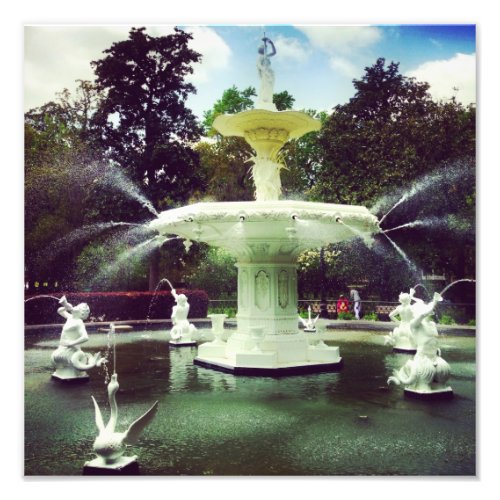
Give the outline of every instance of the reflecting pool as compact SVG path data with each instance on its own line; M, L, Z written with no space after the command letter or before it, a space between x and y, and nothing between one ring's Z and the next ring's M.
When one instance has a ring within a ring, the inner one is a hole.
M117 396L119 410L118 432L122 430L159 399L159 413L127 455L137 454L142 475L474 475L476 438L475 383L475 337L440 336L442 357L451 365L450 384L454 391L453 400L430 402L404 399L402 387L387 387L386 379L408 359L408 355L392 353L383 343L384 332L337 331L325 334L326 344L339 346L344 365L341 371L279 378L236 376L192 365L197 347L169 347L166 331L134 331L117 334L117 370L121 387ZM59 331L42 334L27 333L25 356L25 475L81 475L84 462L93 458L92 447L97 432L91 395L95 396L107 420L108 408L104 369L90 371L90 382L69 386L51 380L51 353L58 345ZM107 335L95 333L85 345L85 352L106 351Z

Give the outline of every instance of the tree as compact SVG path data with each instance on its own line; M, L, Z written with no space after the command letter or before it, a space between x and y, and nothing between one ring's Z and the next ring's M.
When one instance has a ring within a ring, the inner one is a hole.
M129 177L144 190L148 199L159 209L165 209L186 201L192 190L199 186L198 155L191 145L199 139L201 130L192 111L186 107L186 99L197 89L185 79L193 71L192 64L200 61L201 55L188 47L193 35L176 28L170 36L152 37L145 32L145 28L134 28L130 31L128 40L115 43L105 51L105 57L92 63L97 78L95 83L105 96L98 111L92 120L101 131L101 141L108 151L108 156L115 166L126 171ZM154 288L159 279L160 252L154 252L151 259L150 288Z
M399 73L399 65L393 62L385 67L385 59L379 58L373 67L365 68L366 73L361 79L352 81L357 92L347 104L336 106L324 125L319 140L324 153L324 160L317 172L316 184L311 193L315 199L338 203L365 204L374 203L381 195L399 185L408 185L414 179L437 168L443 161L474 156L475 122L475 111L473 107L465 108L452 100L447 103L435 103L428 92L429 85L404 76Z
M109 158L121 168L128 170L133 180L143 185L150 199L161 208L171 200L178 202L185 201L197 179L196 171L197 157L191 145L200 138L200 128L192 111L185 105L189 95L196 92L195 87L184 79L193 71L192 64L200 60L201 55L188 47L193 36L175 27L173 34L159 37L152 37L145 33L145 28L134 28L130 31L128 40L115 43L105 51L105 58L92 62L97 79L95 84L105 95L98 111L94 116L94 122L101 128L101 141L108 148Z
M397 64L393 62L386 66L384 58L379 58L373 67L365 68L365 74L361 79L353 81L356 92L347 104L336 106L324 124L318 141L324 155L316 173L315 184L310 191L313 199L329 202L376 206L379 217L399 200L406 200L383 221L383 228L388 229L415 222L415 226L388 234L420 269L443 271L451 277L461 277L474 275L475 160L475 110L473 106L464 107L453 99L440 102L433 101L428 91L429 85L401 75ZM389 289L387 276L380 276L380 286Z
M240 91L234 84L233 86L223 92L221 99L217 100L211 109L204 112L204 117L203 124L206 136L213 136L217 134L217 132L213 127L213 123L217 116L224 114L233 114L247 110L252 108L254 104L254 100L251 98L257 95L254 87L248 87Z
M92 200L89 195L94 177L87 167L90 161L102 158L102 153L93 142L89 118L99 99L99 95L88 81L80 81L74 98L66 89L58 95L56 100L26 112L25 119L25 264L28 279L47 279L63 281L68 277L68 271L73 265L76 249L68 247L67 252L58 255L58 266L53 261L54 255L52 244L58 239L80 226L84 220L87 208L92 206Z

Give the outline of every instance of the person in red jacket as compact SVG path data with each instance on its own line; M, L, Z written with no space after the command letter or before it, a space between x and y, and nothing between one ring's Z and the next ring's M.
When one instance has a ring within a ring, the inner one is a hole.
M337 302L337 314L350 311L349 310L349 302L342 293Z

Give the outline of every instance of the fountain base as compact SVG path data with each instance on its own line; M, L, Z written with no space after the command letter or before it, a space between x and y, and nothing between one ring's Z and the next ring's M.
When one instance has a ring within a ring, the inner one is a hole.
M111 464L107 464L99 457L85 463L83 469L83 475L103 476L104 475L139 475L139 465L137 461L137 456L132 456L130 457L121 457L115 462Z
M180 341L170 340L169 342L169 346L176 347L189 347L196 346L198 342L194 341Z
M342 366L342 359L339 354L339 348L328 346L324 344L310 345L306 336L301 333L286 335L278 335L268 334L261 338L256 338L244 333L236 332L228 339L227 343L219 341L201 344L198 349L198 355L193 362L197 365L239 375L279 376L328 371L338 371Z
M415 348L409 347L393 347L393 351L394 353L411 354L416 354L417 350Z
M331 363L322 363L306 362L302 364L295 363L283 364L280 366L266 367L260 366L238 366L233 364L226 358L215 358L211 359L196 357L194 360L194 364L199 366L237 375L250 376L268 376L272 377L298 375L325 372L339 372L343 365L343 361L341 357L337 362Z
M422 391L411 389L404 388L404 393L405 397L413 399L428 400L434 400L453 399L453 391L451 387L429 391Z
M90 377L86 372L82 372L69 368L65 370L59 369L52 374L52 379L66 383L78 383L85 382L89 381Z

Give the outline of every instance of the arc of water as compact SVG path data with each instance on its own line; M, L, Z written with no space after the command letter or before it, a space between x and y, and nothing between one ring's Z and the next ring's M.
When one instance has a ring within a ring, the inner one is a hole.
M408 197L407 193L406 195L405 193L396 203L379 221L379 226L380 226L385 218L398 206L405 201Z
M401 248L384 232L381 233L386 237L393 247L400 255L405 261L411 269L415 271L417 269L415 265L409 258Z
M55 299L57 301L61 300L57 297L48 295L36 295L38 296L31 297L23 301L26 303L36 299L47 298Z
M155 301L156 295L162 283L167 282L172 290L174 288L173 287L170 281L166 278L162 278L158 283L154 291L153 296L150 303L146 319L146 326L149 322L149 317L151 313L151 310Z
M476 280L472 279L459 279L447 285L440 293L441 296L450 288L456 284L460 282L476 282Z

